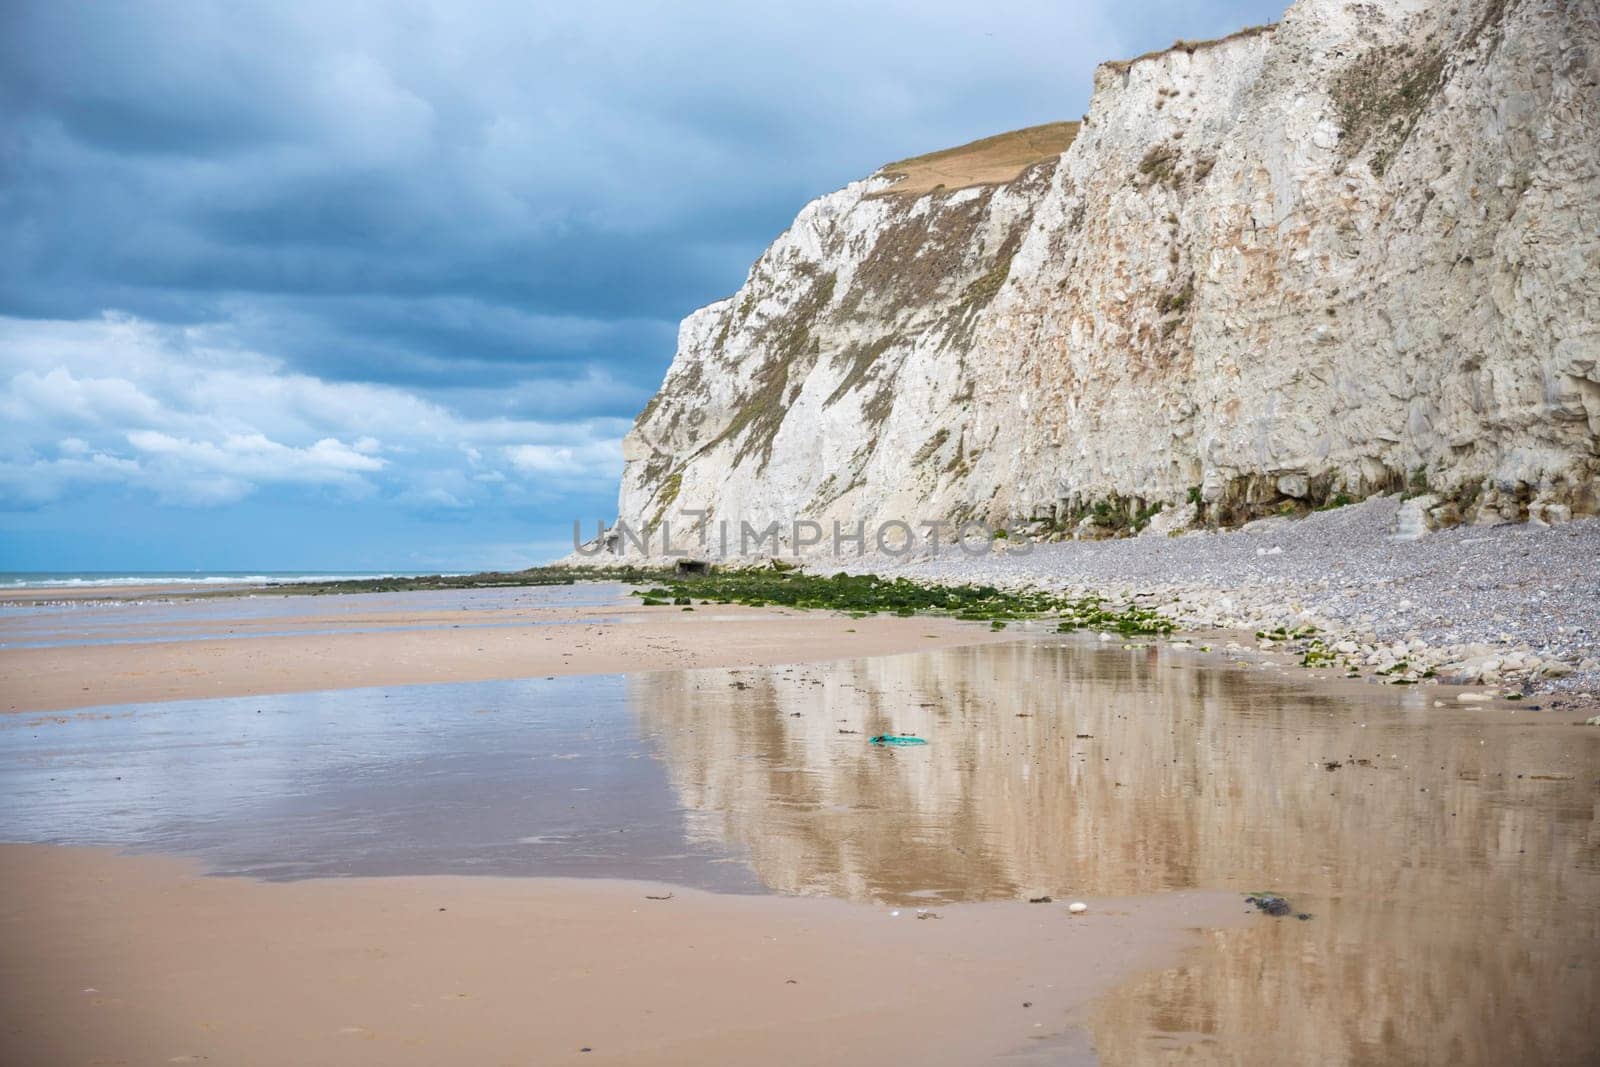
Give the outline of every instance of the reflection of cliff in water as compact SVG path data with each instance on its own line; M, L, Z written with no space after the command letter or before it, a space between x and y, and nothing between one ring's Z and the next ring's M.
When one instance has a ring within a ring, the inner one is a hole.
M697 833L744 848L765 885L777 890L890 901L916 891L963 899L1013 896L1029 890L1120 894L1195 885L1404 896L1438 880L1441 890L1470 883L1509 909L1526 912L1538 900L1593 900L1596 872L1592 782L1534 779L1574 761L1596 768L1600 736L1479 711L1476 718L1432 708L1428 690L1373 689L1320 692L1294 678L1237 667L1201 667L1155 648L1106 650L1074 643L1021 642L819 666L632 675L632 701L665 750L670 777ZM879 732L920 733L931 745L884 751L866 742Z
M775 890L887 901L1141 892L1191 886L1283 891L1318 915L1310 923L1266 921L1216 936L1211 949L1104 1006L1098 1041L1113 1058L1152 1056L1149 1033L1196 1032L1189 1053L1233 1055L1204 1042L1268 1011L1283 1015L1282 1047L1352 1057L1449 1058L1426 1041L1442 1030L1473 1060L1475 1045L1568 1056L1586 1041L1600 1003L1600 822L1597 817L1600 734L1524 715L1433 709L1431 691L1366 688L1324 691L1261 669L1204 665L1173 653L1041 640L808 667L634 675L633 703L658 739L693 834L744 850L762 883ZM880 731L922 734L928 747L882 751L866 741ZM1527 1022L1489 1023L1513 1003Z

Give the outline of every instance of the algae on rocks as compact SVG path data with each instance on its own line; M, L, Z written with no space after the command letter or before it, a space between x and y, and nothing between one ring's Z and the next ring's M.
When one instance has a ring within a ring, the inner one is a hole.
M634 592L648 604L695 602L755 606L779 605L804 609L832 610L864 615L882 612L903 616L941 614L967 621L983 621L1000 630L1008 620L1042 619L1055 622L1058 633L1083 629L1114 630L1126 636L1170 634L1175 624L1154 610L1139 606L1113 606L1097 596L1068 597L1037 591L1003 589L988 585L941 585L873 575L835 574L827 577L802 571L765 568L718 569L706 575L660 581L656 587Z

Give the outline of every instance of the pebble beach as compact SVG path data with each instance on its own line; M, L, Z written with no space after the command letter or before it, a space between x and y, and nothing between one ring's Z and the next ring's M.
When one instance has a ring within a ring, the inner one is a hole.
M1586 519L1557 525L1517 524L1446 529L1412 539L1396 538L1400 497L1388 496L1300 518L1269 518L1229 531L1157 532L1115 540L1032 543L1024 548L997 541L992 552L978 555L954 547L902 562L873 557L846 567L931 581L1035 588L1071 595L1098 595L1115 604L1151 605L1189 631L1227 630L1243 636L1234 641L1313 653L1308 664L1398 683L1453 682L1488 686L1505 695L1544 696L1547 708L1589 708L1600 701L1600 520Z

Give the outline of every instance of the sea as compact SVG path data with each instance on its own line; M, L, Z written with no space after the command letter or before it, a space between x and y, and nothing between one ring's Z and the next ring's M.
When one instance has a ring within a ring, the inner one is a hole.
M54 586L89 587L107 587L173 584L229 584L273 582L312 582L418 576L441 573L437 571L227 571L0 571L0 590Z

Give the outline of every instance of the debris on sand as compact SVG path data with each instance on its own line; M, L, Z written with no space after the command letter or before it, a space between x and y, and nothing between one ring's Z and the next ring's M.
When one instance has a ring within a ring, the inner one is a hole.
M1276 917L1281 917L1294 914L1298 920L1305 921L1309 920L1312 916L1306 913L1296 913L1288 900L1280 895L1273 893L1255 893L1245 897L1246 905L1254 905L1260 912Z

